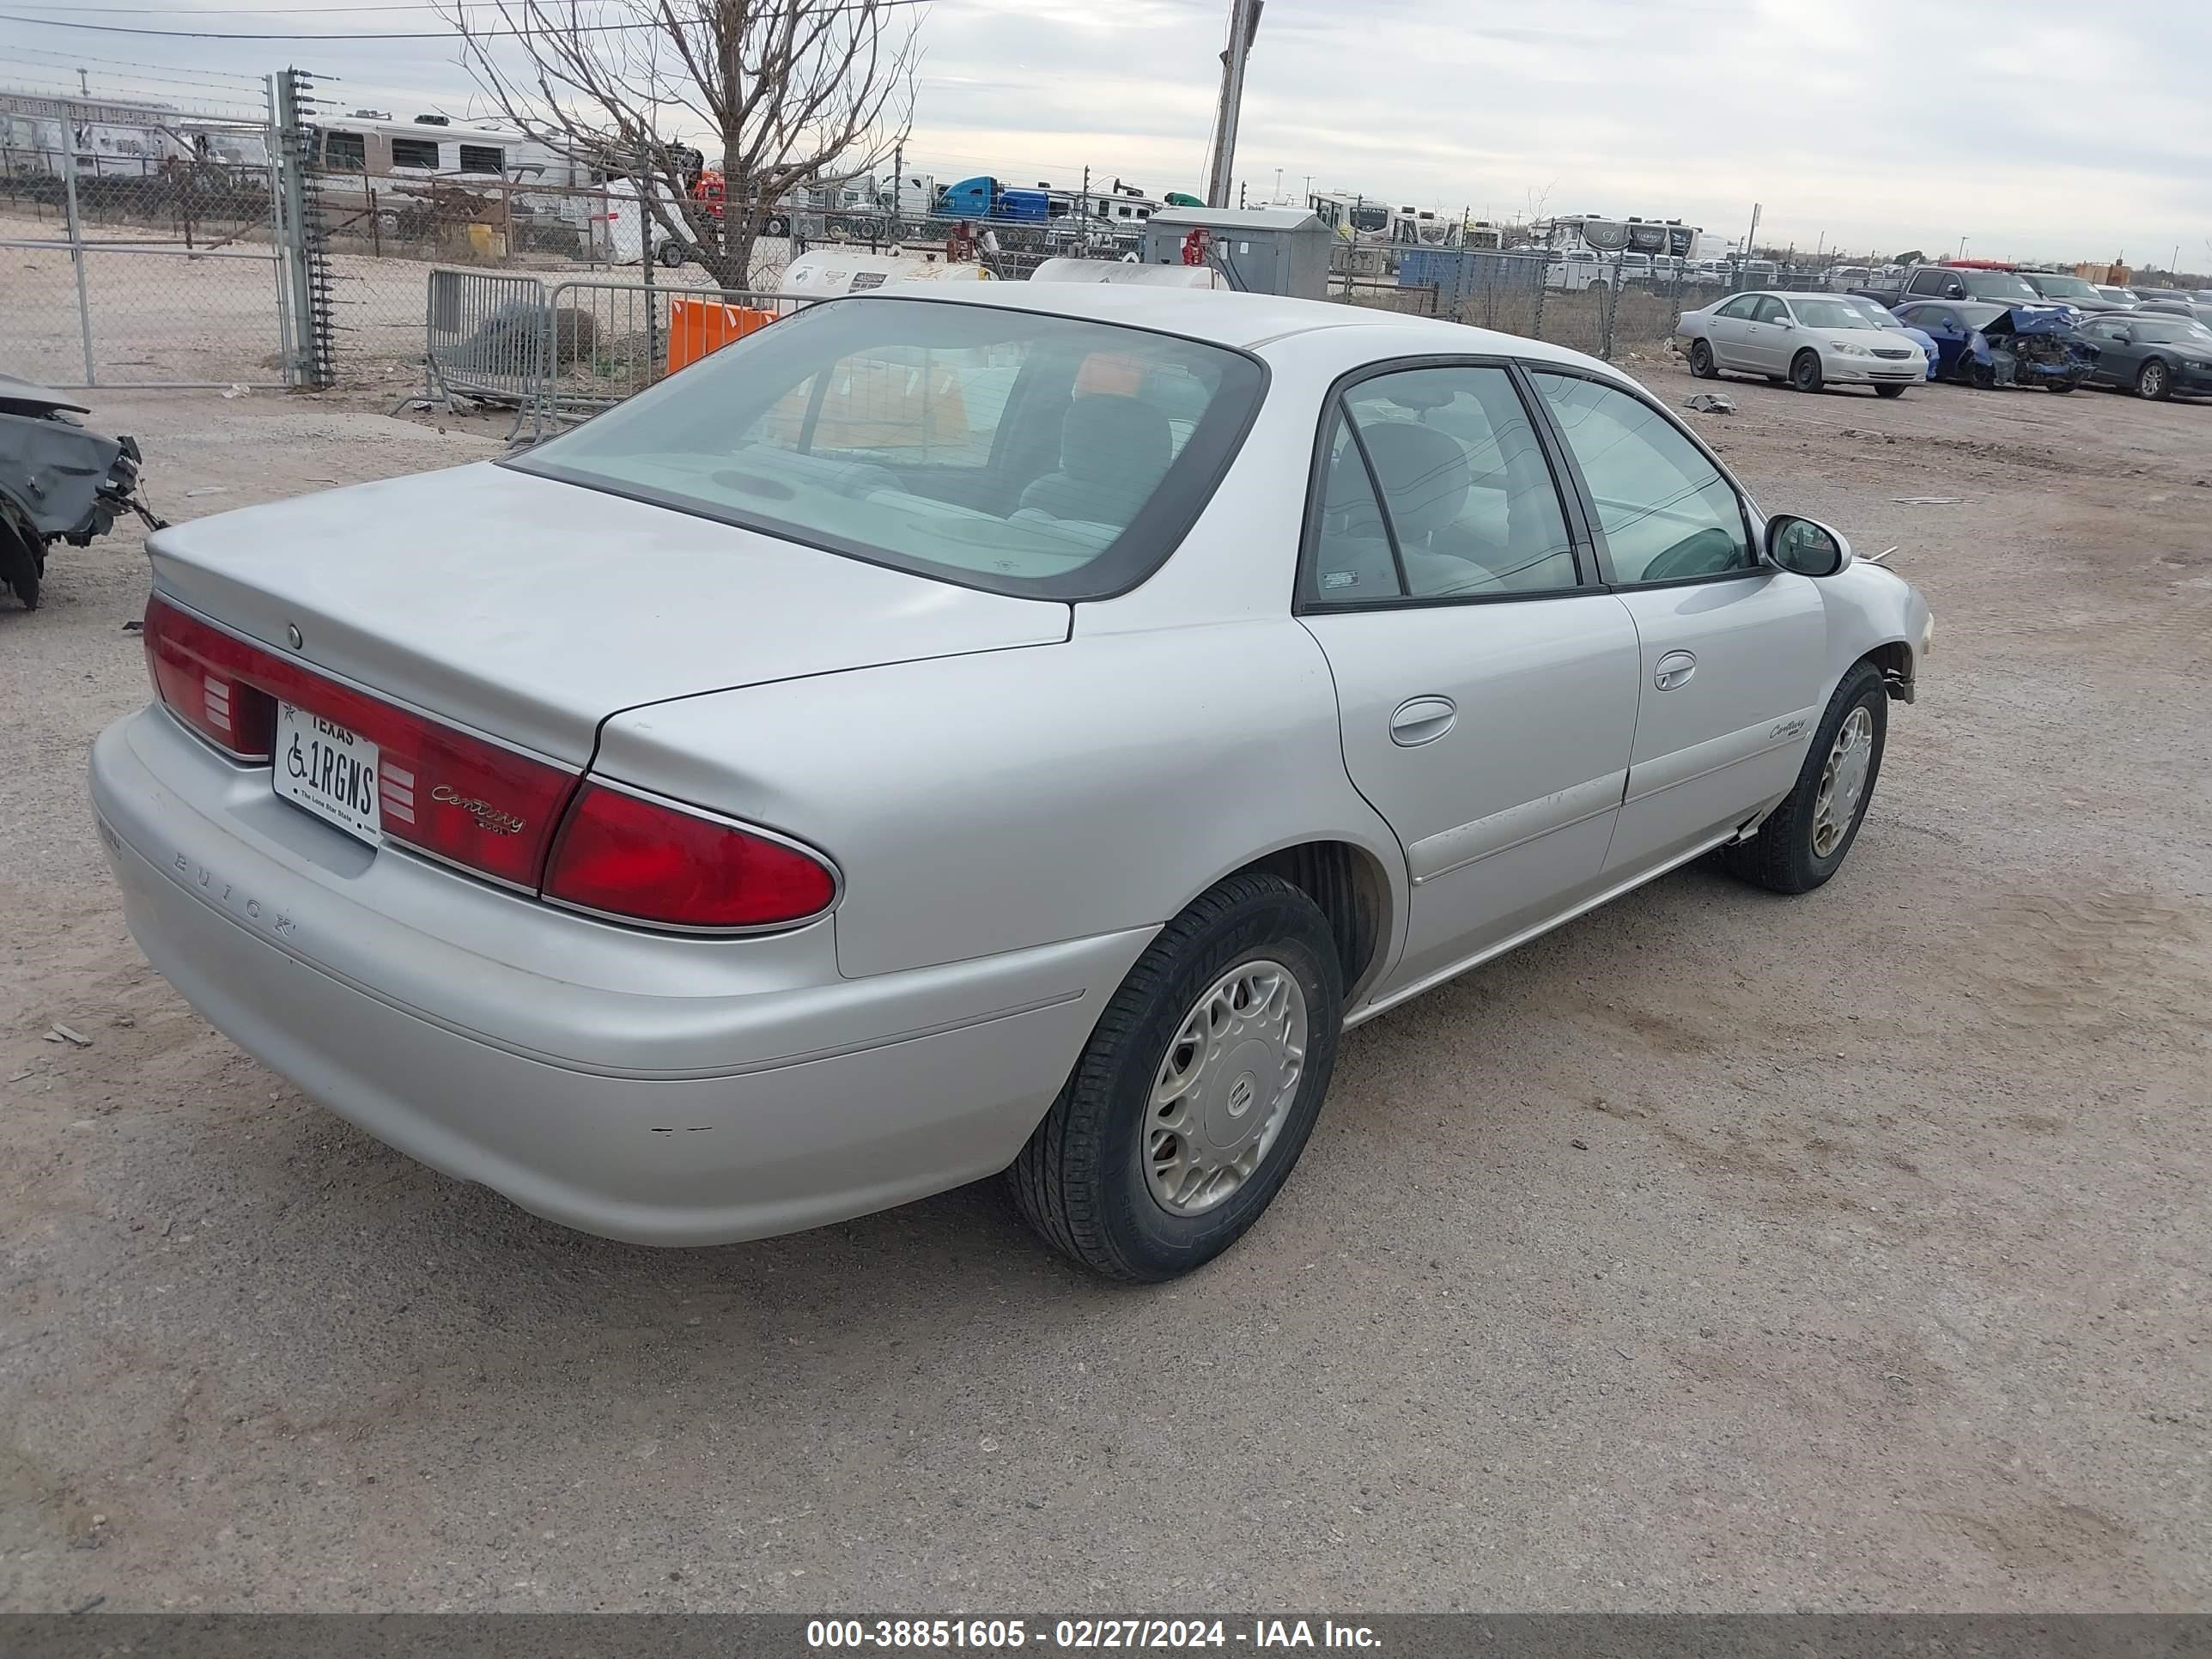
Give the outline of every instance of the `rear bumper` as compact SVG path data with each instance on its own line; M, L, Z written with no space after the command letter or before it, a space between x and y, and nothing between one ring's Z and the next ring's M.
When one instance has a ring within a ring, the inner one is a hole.
M989 1174L1010 1163L1065 1079L1109 994L1156 931L1151 927L866 980L838 979L826 923L772 940L660 939L568 916L389 849L373 854L270 796L266 772L228 767L155 708L113 725L94 744L92 800L131 932L151 962L206 1018L315 1100L432 1168L491 1187L534 1212L582 1231L648 1244L707 1244L790 1231L886 1207Z

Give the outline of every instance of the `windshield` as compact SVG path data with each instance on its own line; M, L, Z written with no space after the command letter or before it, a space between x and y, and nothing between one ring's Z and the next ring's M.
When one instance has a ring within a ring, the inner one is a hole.
M1969 328L1979 329L2002 314L2010 307L1992 304L1953 303L1948 307L1957 313Z
M1967 270L1958 273L1967 295L1979 300L2033 302L2040 296L2021 278L2012 272Z
M1884 329L1902 331L1905 326L1893 313L1875 301L1856 298L1848 298L1840 301L1861 315L1869 325Z
M1879 326L1852 306L1838 298L1817 298L1795 297L1788 302L1800 322L1808 327L1850 330L1863 330L1870 326Z
M976 304L870 298L823 303L760 330L580 427L508 463L524 471L660 504L918 574L1024 597L1080 599L1107 598L1143 580L1170 552L1212 491L1257 404L1265 374L1256 361L1221 347L1131 328Z
M2212 344L2212 331L2185 319L2137 315L2127 319L2123 325L2138 343Z
M2063 275L2037 274L2029 284L2045 297L2057 299L2094 299L2098 297L2095 289L2083 278Z
M1350 215L1351 223L1357 231L1370 233L1386 229L1389 222L1387 211L1382 206L1355 206Z

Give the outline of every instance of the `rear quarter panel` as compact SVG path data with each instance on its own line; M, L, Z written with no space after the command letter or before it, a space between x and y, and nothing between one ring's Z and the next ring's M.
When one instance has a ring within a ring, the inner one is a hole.
M1165 921L1218 878L1271 851L1312 839L1346 840L1370 853L1393 885L1390 929L1402 915L1403 860L1387 827L1352 787L1342 763L1333 682L1313 638L1287 617L1077 638L1063 644L945 658L762 685L629 711L607 723L593 770L775 829L817 845L837 861L846 884L836 920L839 971L850 978L886 973ZM1377 951L1387 961L1398 943L1386 930Z

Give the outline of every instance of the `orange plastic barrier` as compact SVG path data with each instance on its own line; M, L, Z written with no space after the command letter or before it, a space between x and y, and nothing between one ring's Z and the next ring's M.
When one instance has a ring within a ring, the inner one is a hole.
M737 339L777 319L774 312L694 299L672 298L666 368L672 374Z

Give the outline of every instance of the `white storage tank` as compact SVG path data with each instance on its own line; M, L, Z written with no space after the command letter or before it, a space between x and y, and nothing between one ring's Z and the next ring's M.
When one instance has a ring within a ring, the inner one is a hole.
M1078 283L1157 287L1183 289L1228 289L1230 285L1222 273L1212 267L1180 264L1147 264L1127 261L1055 257L1041 263L1029 279L1034 283Z
M834 297L878 288L887 283L935 281L965 282L992 280L991 271L977 263L947 261L940 252L871 252L839 247L815 248L793 260L775 285L777 293L796 296Z

